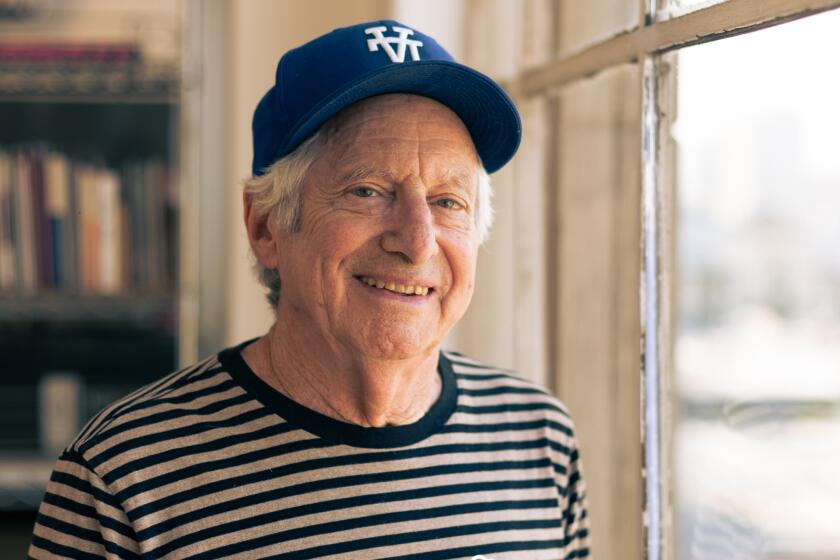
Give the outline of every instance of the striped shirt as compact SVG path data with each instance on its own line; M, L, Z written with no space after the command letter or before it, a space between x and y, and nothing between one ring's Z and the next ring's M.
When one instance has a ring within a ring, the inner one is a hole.
M410 425L367 428L335 420L300 405L267 385L248 366L240 354L248 341L147 386L100 412L59 458L39 511L28 557L196 559L225 558L322 559L564 559L588 557L589 541L585 489L572 421L566 408L554 397L509 372L483 366L456 353L441 353L438 366L443 388L437 401L421 419Z

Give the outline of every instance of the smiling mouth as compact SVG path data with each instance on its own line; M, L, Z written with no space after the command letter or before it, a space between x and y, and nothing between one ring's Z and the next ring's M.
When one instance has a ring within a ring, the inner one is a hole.
M386 290L395 293L403 295L424 296L435 289L425 286L409 285L397 284L393 282L388 282L380 280L367 276L357 276L357 278L364 283L374 288Z

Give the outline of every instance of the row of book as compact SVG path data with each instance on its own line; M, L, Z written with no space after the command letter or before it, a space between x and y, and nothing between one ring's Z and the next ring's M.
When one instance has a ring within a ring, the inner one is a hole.
M100 164L78 161L41 145L0 149L0 293L36 294L45 292L112 295L132 293L158 293L170 290L176 277L177 199L173 174L168 165L160 161L134 161L125 163L116 169Z
M0 44L0 64L7 63L19 64L44 63L55 64L78 63L123 63L138 62L140 58L140 52L138 46L132 43L67 43L49 42L41 43L28 41L17 43L5 41Z

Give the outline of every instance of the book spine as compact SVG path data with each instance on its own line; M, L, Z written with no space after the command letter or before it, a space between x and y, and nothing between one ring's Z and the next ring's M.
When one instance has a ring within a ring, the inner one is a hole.
M14 289L15 285L14 246L10 230L13 226L12 201L11 193L12 189L12 163L10 155L4 151L0 151L0 291L10 291Z
M17 153L16 159L15 180L16 213L18 218L17 223L17 242L19 259L20 277L19 289L24 293L35 293L37 285L36 252L34 229L34 217L31 186L30 156L22 150Z
M97 168L92 168L86 185L87 203L87 216L86 220L88 251L90 258L89 264L90 284L90 291L94 293L100 293L102 289L101 266L100 264L101 260L101 226L99 212L98 187L99 177L101 170Z
M132 171L135 208L135 236L136 245L135 262L138 286L141 291L149 290L148 257L149 252L148 237L148 221L146 206L147 200L144 167L138 163L134 163Z
M101 284L101 293L112 294L118 293L121 289L120 266L120 234L121 230L119 202L119 185L117 177L114 173L108 170L100 170L98 180L99 223L100 259L99 263Z
M76 165L71 160L67 160L67 166L66 175L68 199L68 209L62 235L62 251L65 256L63 260L65 267L63 275L66 289L71 292L78 292L80 288L79 274L80 266L80 254L78 249L79 241L79 225L81 221L79 215L79 206L75 179L76 175L75 171Z
M46 206L46 190L44 172L44 150L39 147L30 150L30 169L32 196L32 209L33 215L36 273L36 289L41 290L48 290L52 288L52 236Z
M162 195L164 187L161 174L161 166L156 162L150 162L145 165L145 179L147 183L145 189L148 199L146 203L148 235L149 239L147 258L150 280L150 287L155 291L162 290L162 261L164 250L163 228L164 230L163 216L165 199Z
M77 198L79 204L78 219L78 248L80 268L79 281L80 291L90 293L96 289L95 252L94 246L95 234L94 214L95 210L92 198L92 182L95 171L87 166L80 166L76 168L75 179Z
M18 291L22 291L22 271L21 250L19 236L19 226L20 218L19 216L17 186L17 174L18 158L16 153L13 152L8 154L8 188L8 223L6 227L7 234L11 244L11 265L13 276L11 289Z
M49 223L51 236L51 257L52 273L51 280L54 287L60 290L67 288L66 269L65 261L68 256L64 250L64 237L66 233L66 223L68 219L68 199L67 162L65 157L56 153L49 153L45 160L44 172L46 192L46 211Z
M144 286L143 271L143 256L144 248L142 234L143 218L140 205L142 185L138 179L140 169L137 163L127 163L123 169L123 191L128 217L127 223L128 238L127 242L129 255L128 260L129 275L131 287L135 290L142 290Z

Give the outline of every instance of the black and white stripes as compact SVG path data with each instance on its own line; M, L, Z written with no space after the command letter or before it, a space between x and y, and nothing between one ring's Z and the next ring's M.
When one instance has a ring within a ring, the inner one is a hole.
M300 406L264 384L241 359L242 344L140 390L103 411L91 421L58 461L38 516L29 558L189 558L366 559L371 558L470 559L481 554L490 560L587 558L589 542L586 498L572 422L565 407L553 397L514 374L486 367L456 354L441 354L439 365L443 388L440 398L420 421L407 426L367 428L342 423Z

